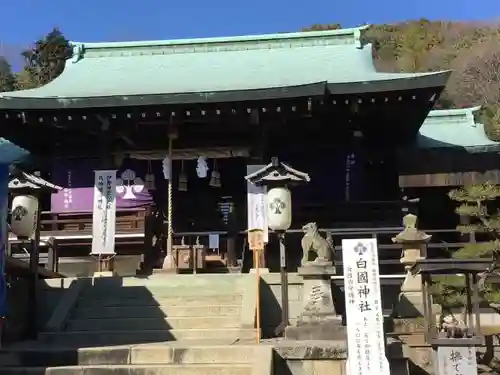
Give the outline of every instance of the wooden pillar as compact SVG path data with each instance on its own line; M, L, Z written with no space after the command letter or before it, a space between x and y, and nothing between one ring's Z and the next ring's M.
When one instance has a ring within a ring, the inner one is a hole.
M48 241L48 261L46 267L49 271L56 272L58 272L58 260L59 262L58 245L57 240L53 237L51 237Z
M154 239L155 215L154 214L153 209L150 205L146 210L146 214L144 224L144 244L143 263L143 267L141 271L147 274L151 273L155 262L154 245L153 243Z
M258 260L259 268L267 268L266 263L266 248L264 248L268 246L264 246L263 251L259 252ZM249 165L267 165L268 163L263 162L262 159L253 158L249 161ZM250 183L247 183L247 189L249 189ZM265 206L263 209L266 210ZM247 225L249 224L247 221ZM247 171L248 173L248 168Z
M31 240L30 267L30 271L31 279L29 285L29 294L31 302L30 308L28 310L29 317L28 318L28 337L31 339L36 339L38 334L38 328L39 316L38 312L39 300L38 295L39 287L38 289L39 277L39 261L40 255L39 251L40 235L40 225L41 207L37 211L37 224L35 230L35 235L33 240ZM35 197L39 200L39 195Z
M226 248L227 266L228 268L235 267L236 267L236 251L235 253L236 240L235 236L228 232L228 236L226 240Z
M227 229L226 248L227 267L229 269L233 268L237 266L236 253L236 245L238 237L238 226L236 210L235 202L229 202L229 208L228 217L226 229Z

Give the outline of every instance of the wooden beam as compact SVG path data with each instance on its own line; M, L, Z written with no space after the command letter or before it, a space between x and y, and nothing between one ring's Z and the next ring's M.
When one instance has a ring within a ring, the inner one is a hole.
M421 187L431 187L460 186L484 183L486 182L490 182L494 184L500 184L500 170L488 170L483 172L472 171L466 172L423 174L401 175L399 177L399 184L400 188Z

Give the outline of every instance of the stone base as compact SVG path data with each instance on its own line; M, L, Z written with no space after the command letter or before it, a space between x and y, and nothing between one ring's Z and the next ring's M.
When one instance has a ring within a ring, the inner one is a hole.
M302 323L295 326L286 327L285 332L285 339L294 340L347 340L347 334L346 327L341 324L341 317L337 319L333 319L317 322Z
M259 274L269 274L270 272L268 268L259 268ZM254 274L256 273L256 269L255 268L251 268L249 271L250 274Z
M319 263L311 262L298 268L298 272L299 276L308 277L323 277L327 278L336 274L336 269L331 262Z
M230 274L236 274L241 273L241 267L239 266L228 266L227 268ZM269 270L268 271L269 273Z
M164 274L168 275L173 274L177 274L179 273L179 269L175 267L176 268L159 269L155 269L153 270L153 274Z
M93 273L93 278L108 277L112 277L114 276L114 272L110 271L98 271Z

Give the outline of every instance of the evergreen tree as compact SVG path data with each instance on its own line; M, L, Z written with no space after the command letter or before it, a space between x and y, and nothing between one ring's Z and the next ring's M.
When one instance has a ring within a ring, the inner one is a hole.
M30 72L26 67L19 72L15 73L15 90L22 90L36 88L37 84L32 76Z
M15 78L12 71L11 66L5 57L0 56L0 92L12 91L15 87Z
M72 49L68 41L64 36L59 29L55 28L43 38L37 41L31 50L23 52L26 63L26 69L31 77L31 82L37 86L45 85L60 75L64 69L65 61L72 56Z
M458 259L489 258L497 259L500 252L500 211L494 206L500 196L500 188L490 183L485 183L466 187L454 190L449 193L449 197L460 205L456 209L456 213L469 218L471 223L457 226L458 231L463 234L477 234L483 241L468 244L462 248L452 253L452 257ZM464 278L459 276L447 276L436 279L434 294L436 301L446 308L464 306L465 288ZM500 303L500 291L493 285L482 283L480 292L485 300L490 303ZM493 261L490 272L497 268L497 264ZM488 276L489 272L483 275Z

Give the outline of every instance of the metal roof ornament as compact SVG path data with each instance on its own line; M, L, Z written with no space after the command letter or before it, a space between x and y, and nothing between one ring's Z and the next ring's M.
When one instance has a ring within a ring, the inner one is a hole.
M310 178L308 174L293 168L287 164L280 161L277 157L273 157L268 165L255 172L250 174L245 177L246 180L256 185L284 186L290 184L305 182L309 182Z

